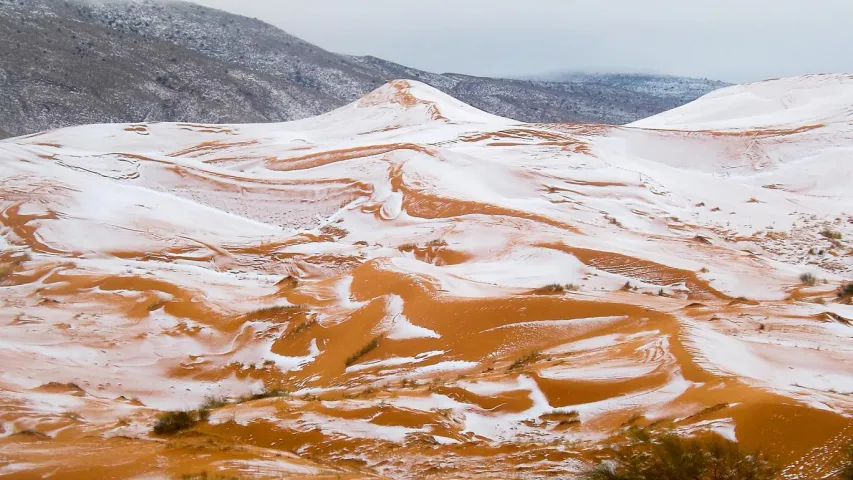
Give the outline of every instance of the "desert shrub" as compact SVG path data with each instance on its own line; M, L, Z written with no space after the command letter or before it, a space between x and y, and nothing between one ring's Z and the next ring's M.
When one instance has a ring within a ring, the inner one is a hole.
M208 395L200 407L199 406L200 410L210 410L223 407L229 403L228 398L224 397L219 397Z
M417 250L418 246L412 243L405 243L407 244L400 245L398 248L399 251L404 252L412 252L416 250Z
M282 397L290 395L289 391L282 389L265 389L260 392L248 395L240 398L238 402L239 403L263 399L267 398L271 398Z
M748 454L741 450L738 444L719 437L714 437L706 440L686 439L672 435L666 435L650 441L632 445L618 451L614 460L600 465L586 473L585 477L589 480L770 480L775 478L777 470L767 457L759 453Z
M185 474L181 476L181 480L238 480L238 477L230 476L210 475L205 471L199 473L193 474Z
M198 421L205 422L207 422L210 418L211 412L210 410L205 408L200 408L202 409L197 410L196 414L197 414Z
M316 319L312 319L299 324L292 332L288 333L288 337L296 336L306 331L318 323Z
M197 422L197 416L194 412L184 411L174 411L164 413L158 418L152 430L155 434L170 434L193 427Z
M534 293L545 294L561 294L567 292L579 291L579 286L573 283L564 285L560 284L552 284L546 285L537 289Z
M847 450L844 458L842 462L841 468L839 472L839 480L853 480L853 444Z
M0 281L4 280L14 271L15 265L11 263L0 263Z
M828 229L826 229L821 232L821 235L828 239L835 240L841 240L843 235L839 232Z
M365 345L358 351L348 357L345 362L346 366L350 366L356 363L360 359L378 347L383 337L380 336L373 338L370 342Z
M805 285L810 286L814 286L817 282L817 278L813 275L809 273L803 273L799 278L801 282Z
M259 308L246 315L251 317L272 318L280 316L290 316L303 310L304 307L297 305L278 305L274 306L270 306Z
M848 283L839 287L838 292L838 297L842 298L849 297L853 296L853 283Z
M532 352L516 360L510 365L509 370L514 370L535 362L541 358L541 355L537 352Z

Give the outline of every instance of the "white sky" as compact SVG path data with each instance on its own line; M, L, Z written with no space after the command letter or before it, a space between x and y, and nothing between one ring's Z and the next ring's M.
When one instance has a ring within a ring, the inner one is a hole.
M264 20L325 49L342 53L377 56L423 70L497 76L521 76L569 70L650 72L705 77L737 82L808 73L853 73L853 0L393 0L194 0L198 3Z

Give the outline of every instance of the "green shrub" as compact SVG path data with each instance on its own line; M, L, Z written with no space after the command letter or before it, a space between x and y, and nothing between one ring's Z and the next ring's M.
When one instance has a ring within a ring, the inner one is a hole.
M853 296L853 283L849 283L842 285L838 290L838 297L841 298L849 297Z
M672 435L666 435L647 442L631 445L618 451L612 462L603 463L586 473L585 477L590 480L771 480L775 478L777 470L768 458L759 453L745 454L736 443L717 437L705 440L687 439Z

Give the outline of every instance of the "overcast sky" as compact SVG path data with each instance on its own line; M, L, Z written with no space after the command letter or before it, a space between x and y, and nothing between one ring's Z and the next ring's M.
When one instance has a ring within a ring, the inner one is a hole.
M561 71L624 71L661 73L712 78L738 82L808 73L853 72L853 0L414 0L195 0L195 2L264 20L329 51L360 55L372 55L429 71L496 76L524 76Z

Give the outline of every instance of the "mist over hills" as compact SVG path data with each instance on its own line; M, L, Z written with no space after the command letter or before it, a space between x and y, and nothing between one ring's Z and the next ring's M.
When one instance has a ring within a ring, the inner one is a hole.
M331 53L263 22L182 1L131 0L116 2L91 2L80 0L0 0L0 35L9 40L0 44L0 136L12 136L77 124L148 121L179 121L209 123L242 123L287 121L317 115L347 104L392 79L409 78L422 81L482 110L526 122L583 122L625 124L681 105L725 84L701 80L627 75L575 75L550 81L485 78L458 74L433 74L369 56L357 57Z

